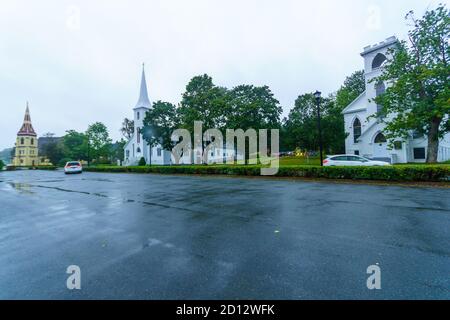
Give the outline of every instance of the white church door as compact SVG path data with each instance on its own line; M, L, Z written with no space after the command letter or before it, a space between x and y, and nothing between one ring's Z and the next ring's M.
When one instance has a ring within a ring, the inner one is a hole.
M391 158L390 154L388 149L387 140L384 135L380 131L376 136L374 140L373 147L373 158L381 158L379 159L387 158Z

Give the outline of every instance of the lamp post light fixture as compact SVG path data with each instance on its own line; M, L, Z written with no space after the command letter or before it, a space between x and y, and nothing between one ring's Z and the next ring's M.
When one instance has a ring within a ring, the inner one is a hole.
M320 109L321 97L321 93L320 91L316 91L314 94L315 100L316 98L317 108L317 119L318 125L319 143L320 161L320 165L323 166L323 146L322 137L321 120Z

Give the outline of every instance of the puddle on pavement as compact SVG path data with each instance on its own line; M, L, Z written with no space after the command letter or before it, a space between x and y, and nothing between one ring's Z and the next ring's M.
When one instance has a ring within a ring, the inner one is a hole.
M8 185L12 187L14 189L22 193L30 194L34 194L35 192L32 191L32 185L25 183L8 182Z

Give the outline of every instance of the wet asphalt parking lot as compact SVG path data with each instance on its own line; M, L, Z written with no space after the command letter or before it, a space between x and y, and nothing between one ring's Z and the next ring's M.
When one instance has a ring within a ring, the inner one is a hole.
M323 299L450 299L450 189L346 184L251 178L90 173L66 176L60 171L17 171L0 173L0 299ZM366 285L368 265L378 265L381 271L381 290L369 290ZM81 290L67 290L68 265L78 265L81 271Z

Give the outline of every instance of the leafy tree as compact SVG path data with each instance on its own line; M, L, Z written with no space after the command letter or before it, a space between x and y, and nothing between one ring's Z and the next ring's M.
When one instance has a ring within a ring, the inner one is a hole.
M282 134L284 150L293 150L297 148L305 150L319 150L319 139L317 123L317 104L313 93L300 95L295 102L295 106L290 112L288 118L284 120L284 124ZM342 152L344 145L345 136L343 118L341 114L341 109L336 107L334 95L321 100L321 119L323 143L325 152L335 153Z
M313 94L303 94L296 99L294 108L290 112L288 118L284 120L284 127L282 133L283 144L285 149L293 150L297 148L308 150L318 150L318 133L317 126L316 103Z
M125 138L129 140L133 136L134 130L134 121L127 118L125 118L122 123L122 126L120 130L122 134Z
M1 159L0 162L0 170L2 170L3 169L5 165L3 161Z
M52 164L58 164L64 157L64 150L63 143L56 139L49 139L51 140L41 147L42 153L42 155L48 158ZM48 138L52 138L52 136L48 136Z
M109 134L107 128L102 122L97 122L89 126L85 134L87 136L89 153L89 158L98 161L102 158L107 158L110 154L110 146L112 141L109 137Z
M194 121L202 121L205 128L220 128L224 126L224 113L223 111L226 106L226 90L227 89L215 86L210 76L203 74L205 75L193 77L186 87L186 91L182 94L182 99L179 110L179 119L181 127L193 132L194 126Z
M168 102L156 101L158 102L153 103L152 108L147 112L143 122L144 122L144 127L142 128L143 138L151 148L156 146L158 144L162 145L163 149L170 150L172 149L174 145L171 139L171 136L174 130L178 128L179 124L179 115L178 117L176 106ZM151 165L151 158L150 163Z
M413 130L428 136L427 163L437 163L439 140L446 133L450 131L450 81L449 56L450 14L444 5L440 5L437 9L429 11L420 19L416 19L412 11L405 17L413 23L413 28L409 32L409 40L400 42L398 46L390 51L391 56L385 64L383 74L374 80L374 82L384 81L390 84L384 94L375 99L382 107L381 113L386 116L383 121L386 123L385 135L391 139L399 137L407 138Z
M250 85L240 85L229 91L227 97L227 106L226 110L227 114L225 115L227 128L235 129L239 128L245 130L252 128L256 130L261 129L274 129L280 127L280 117L282 110L278 100L275 99L273 94L268 86L257 87Z
M63 157L70 160L88 160L87 136L83 133L78 132L74 130L68 130L62 140Z
M112 152L111 154L112 158L112 161L121 160L119 161L124 161L124 148L127 142L122 138L121 140L117 141L113 144L111 148Z

